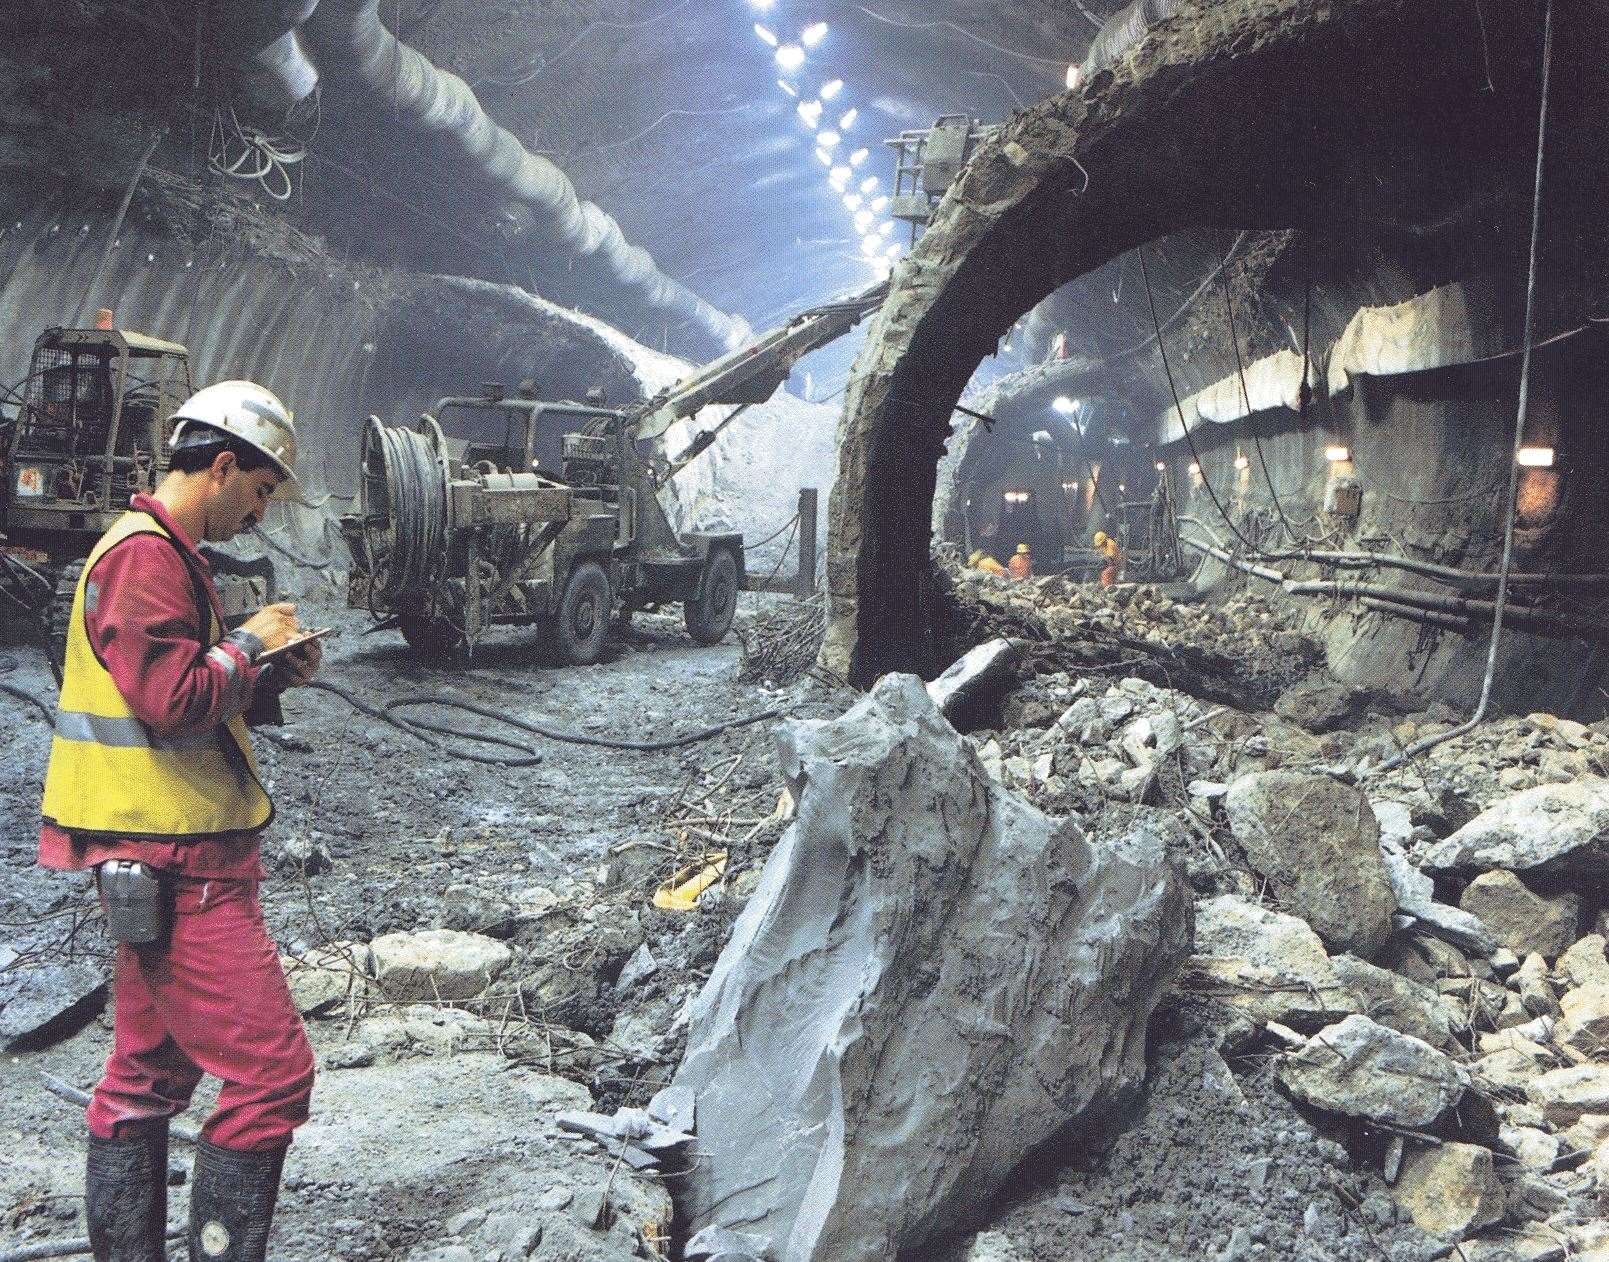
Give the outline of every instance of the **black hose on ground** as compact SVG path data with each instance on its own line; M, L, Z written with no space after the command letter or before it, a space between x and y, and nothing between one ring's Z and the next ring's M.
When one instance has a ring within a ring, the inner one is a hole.
M376 707L341 686L315 679L305 686L334 694L367 716L413 735L449 755L491 765L513 767L536 765L542 758L533 748L514 739L483 732L469 732L401 715L398 711L414 707L431 706L461 711L547 739L567 743L637 752L658 752L689 746L730 731L784 716L785 710L771 709L666 738L641 741L579 733L520 718L464 699L439 695L419 694L389 699ZM454 748L439 739L440 735L489 743L524 752L522 757L507 758Z
M46 723L54 724L55 715L52 707L31 693L19 687L0 681L0 692L13 697L38 710ZM17 668L18 663L14 655L0 655L0 675L11 673Z

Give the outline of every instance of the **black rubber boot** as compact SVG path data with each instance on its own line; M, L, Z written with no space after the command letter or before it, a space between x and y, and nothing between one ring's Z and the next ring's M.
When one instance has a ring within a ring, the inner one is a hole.
M165 1262L166 1204L168 1135L166 1125L151 1126L140 1137L128 1139L106 1139L90 1134L86 1167L86 1219L94 1262Z
M253 1152L239 1152L220 1148L202 1139L197 1145L191 1193L188 1242L190 1262L264 1262L286 1148Z

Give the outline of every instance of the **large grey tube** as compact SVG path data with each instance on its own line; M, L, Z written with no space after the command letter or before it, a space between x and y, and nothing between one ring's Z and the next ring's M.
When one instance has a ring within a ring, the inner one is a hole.
M1181 0L1133 0L1130 4L1110 17L1097 33L1081 66L1082 81L1086 83L1097 73L1111 65L1138 45L1152 26L1171 16L1183 6Z
M241 53L240 68L253 95L282 108L296 104L311 95L318 83L318 71L303 49L296 29L315 11L319 0L250 0L240 5L224 35Z
M570 179L551 162L526 150L519 140L487 116L469 86L456 74L438 69L420 53L398 40L380 21L378 0L323 0L304 29L324 70L349 72L385 102L385 108L418 130L454 144L495 190L529 210L544 239L574 257L596 259L610 279L656 311L693 321L727 348L735 347L751 334L746 320L720 311L659 269L649 252L626 241L616 221L596 205L580 200Z

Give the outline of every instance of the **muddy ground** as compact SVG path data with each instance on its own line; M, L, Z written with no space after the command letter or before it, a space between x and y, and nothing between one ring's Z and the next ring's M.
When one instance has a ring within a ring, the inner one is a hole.
M558 1135L558 1109L642 1104L680 1058L681 1013L709 970L760 863L785 826L769 721L669 752L629 752L530 738L542 763L509 770L446 758L325 692L289 696L287 724L257 742L280 812L264 846L266 919L288 958L335 940L363 943L390 932L450 926L498 937L514 950L514 962L480 1001L466 1006L334 1003L307 1021L322 1069L313 1113L289 1165L273 1255L278 1262L380 1259L463 1262L522 1257L604 1260L652 1255L669 1211L660 1184L622 1176L601 1151ZM943 1259L1146 1258L1426 1259L1434 1245L1395 1215L1376 1173L1324 1138L1248 1065L1225 1065L1209 1036L1170 1002L1156 1018L1153 1081L1133 1125L1107 1150L1044 1155L1025 1166L985 1236L957 1241ZM362 635L366 621L315 599L304 618L337 624L324 675L376 705L399 696L450 692L507 714L596 736L660 737L776 707L817 717L840 713L853 696L808 679L779 692L739 681L739 648L693 646L675 618L639 616L602 664L581 669L557 667L532 629L495 633L469 669L451 673L419 664L394 632ZM88 1088L109 1048L108 1013L78 1017L4 1057L0 1077L0 1247L81 1231L81 1112L41 1089L41 1070ZM0 915L6 940L25 957L57 965L68 953L93 965L103 951L84 880L43 873L33 866L39 780L48 746L46 725L2 695L7 737L0 751ZM650 893L663 877L722 848L732 851L726 892L687 914L653 909ZM48 675L33 648L0 647L15 664L0 680L52 699ZM440 722L485 732L487 719L441 712ZM745 596L747 617L774 606L776 598ZM172 1158L177 1183L189 1158L181 1145ZM185 1206L182 1187L170 1201L175 1222ZM186 1119L200 1122L210 1086Z

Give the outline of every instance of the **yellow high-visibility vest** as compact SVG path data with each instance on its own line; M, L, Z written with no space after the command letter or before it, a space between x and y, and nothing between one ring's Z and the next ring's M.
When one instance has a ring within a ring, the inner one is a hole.
M98 560L114 545L138 533L157 534L177 549L180 545L153 515L130 510L109 529L91 552L75 593L67 638L63 679L41 810L46 822L77 835L141 839L194 839L263 829L273 817L273 806L261 782L244 720L240 716L205 731L160 737L138 719L94 651L84 623L86 588ZM206 630L205 651L218 643L224 630L187 559Z

